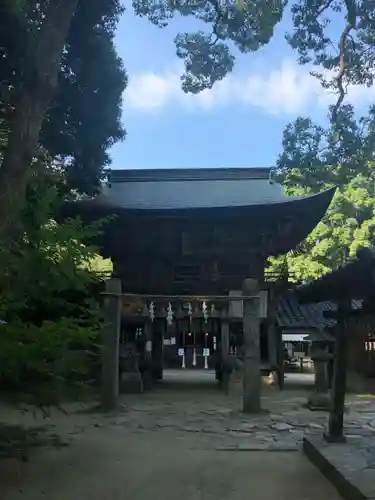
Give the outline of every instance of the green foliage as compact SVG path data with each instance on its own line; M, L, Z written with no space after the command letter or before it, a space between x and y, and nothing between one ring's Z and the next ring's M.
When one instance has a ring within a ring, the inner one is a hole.
M53 168L34 175L27 194L28 202L22 214L24 232L22 238L5 243L0 247L0 257L4 267L0 276L0 288L2 295L0 306L9 322L20 317L25 321L38 323L37 314L42 312L42 319L55 319L64 315L68 317L81 317L87 309L86 295L90 295L90 288L102 280L91 263L100 260L96 247L88 243L100 234L100 222L90 226L84 225L79 219L69 219L59 225L52 217L54 208L59 198L58 180L61 174ZM85 300L80 302L79 297Z
M343 61L346 69L342 82L343 86L349 83L371 86L374 78L375 53L374 49L375 41L374 35L375 25L375 5L373 0L317 0L313 2L306 0L298 0L292 3L293 32L287 36L288 43L299 53L299 62L303 64L311 63L323 69L318 75L326 86L335 86L335 82L327 77L327 71L338 68ZM339 47L339 40L332 39L332 34L337 32L337 26L341 27L340 39L343 47ZM344 61L339 58L344 54Z
M114 44L114 36L118 20L123 11L120 0L103 0L99 2L88 0L80 0L71 27L66 43L67 50L63 57L61 67L58 92L45 119L40 138L42 144L53 157L58 156L64 158L67 163L67 186L92 195L98 189L100 180L105 172L104 168L110 164L110 158L107 151L115 143L124 139L125 132L121 123L121 104L122 96L127 84L127 77L121 60L118 56Z
M179 33L175 39L177 56L183 60L185 65L185 72L182 78L182 87L185 92L197 93L206 88L211 88L215 82L221 80L234 68L235 56L231 53L229 43L233 44L243 53L254 52L269 42L272 38L275 26L281 20L287 1L283 0L276 2L269 2L265 0L254 0L250 2L233 1L223 2L216 0L133 0L133 5L136 15L146 17L154 24L160 27L166 26L171 19L177 15L190 16L208 25L208 32L200 31L193 33Z
M125 136L120 121L122 93L126 85L126 75L114 48L114 31L122 9L118 0L105 0L95 3L79 0L66 42L60 67L59 90L44 119L38 150L34 152L34 143L25 158L35 153L31 170L26 159L21 169L28 181L26 201L18 219L0 246L1 267L0 274L0 318L7 321L0 330L0 386L23 396L27 395L34 404L55 404L65 391L88 379L97 360L97 337L101 323L99 292L102 286L103 271L111 272L111 263L102 259L90 242L100 233L100 224L88 226L75 219L59 224L53 219L54 210L61 200L60 195L74 188L81 192L92 193L98 186L104 168L109 162L106 149ZM29 0L5 1L0 4L0 54L2 65L0 88L0 161L12 130L12 118L21 102L18 98L24 89L36 83L35 64L36 47L49 41L40 37L40 26L50 20L45 10L53 6L53 2ZM27 126L39 132L39 116L33 115ZM15 182L7 191L18 190Z
M285 36L291 46L298 54L300 64L313 64L317 69L314 74L325 88L336 90L338 98L335 105L330 108L330 124L326 129L313 123L310 118L300 117L285 128L283 139L283 151L277 162L277 177L284 184L287 194L296 195L315 193L332 186L339 187L327 213L321 222L301 245L287 256L271 259L271 270L276 271L286 265L294 279L301 281L317 277L335 268L354 256L358 248L372 246L374 238L375 211L374 172L375 132L375 106L371 107L367 117L356 118L352 107L343 105L348 85L373 85L375 72L375 3L371 0L320 0L313 2L306 0L297 0L291 4L293 31ZM338 36L336 26L342 26Z
M126 136L121 123L121 98L127 83L126 73L115 49L114 42L115 29L119 18L123 11L119 0L102 0L98 2L87 0L79 0L68 35L60 67L59 88L44 119L39 143L53 156L63 160L68 174L68 187L91 194L97 189L105 168L111 162L107 152L108 148ZM1 59L0 104L0 121L10 122L15 108L18 104L18 91L30 83L33 77L33 61L38 31L50 2L31 0L4 0L0 7L0 53Z
M359 248L372 246L375 234L375 163L373 159L375 148L375 106L371 108L368 117L356 120L351 106L346 105L339 110L338 121L333 123L326 129L313 124L310 119L299 118L284 131L283 151L278 160L277 176L279 181L283 183L288 194L293 195L311 194L333 186L338 186L334 199L325 216L300 247L286 256L289 272L298 281L315 278L337 267L354 256ZM285 257L271 258L271 269L277 271L285 262Z
M290 46L297 52L300 64L313 64L319 69L315 73L324 86L338 90L341 104L348 83L371 86L374 76L375 52L374 47L375 5L373 0L295 0L291 2L284 0L255 0L251 1L231 0L226 1L212 0L133 0L133 6L136 14L142 17L146 17L154 24L160 27L166 26L171 19L177 16L190 16L207 25L207 30L193 33L179 33L175 40L177 55L185 62L185 72L182 78L182 85L185 92L197 93L205 88L211 88L215 82L222 79L233 69L235 58L231 51L232 44L244 53L257 51L271 40L276 26L282 19L288 5L292 14L292 28L285 36ZM333 79L331 70L338 70ZM337 34L337 26L342 27L342 31Z
M60 169L55 166L46 167L45 159L36 166L27 194L27 204L22 214L23 232L19 240L3 243L0 247L0 257L2 264L0 275L0 318L8 323L0 326L0 386L29 397L31 401L42 405L53 404L62 396L68 387L70 391L89 379L89 373L97 361L97 338L101 324L100 297L99 293L102 286L102 260L95 246L90 245L90 241L100 233L100 223L89 227L78 220L71 219L59 224L53 218L54 209L59 200L59 183L63 182Z
M92 359L90 355L96 356L95 347L97 338L95 330L75 319L62 318L56 321L46 321L38 326L28 323L16 322L0 325L0 380L1 386L14 396L18 396L24 402L42 407L60 404L62 398L76 394L81 394L80 390L85 388L84 383L91 368Z

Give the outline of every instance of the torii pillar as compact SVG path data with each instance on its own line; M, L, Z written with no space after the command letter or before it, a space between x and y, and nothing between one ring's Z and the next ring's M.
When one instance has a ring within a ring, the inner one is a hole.
M252 278L244 279L242 290L243 296L252 296L255 298L243 298L243 331L244 353L243 376L243 412L248 414L261 412L261 388L260 343L260 326L259 315L260 307L258 294L259 290L258 281Z

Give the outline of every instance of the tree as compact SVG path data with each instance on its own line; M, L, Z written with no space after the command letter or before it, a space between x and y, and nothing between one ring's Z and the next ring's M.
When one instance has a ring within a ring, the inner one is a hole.
M63 181L64 170L52 165L45 156L38 160L26 193L27 202L21 213L24 233L22 238L8 241L0 247L2 266L0 273L0 318L7 323L0 325L0 389L8 391L20 398L41 406L56 405L66 392L85 387L90 376L95 375L95 368L98 362L98 335L101 324L100 299L103 278L102 273L103 261L90 241L98 235L99 225L85 226L78 220L68 220L59 224L54 221L53 214L60 197L59 183Z
M38 142L55 156L63 160L69 172L69 187L91 193L97 188L105 166L109 163L107 148L125 136L120 121L121 97L126 84L126 75L114 48L113 40L116 23L122 11L119 0L102 0L93 4L85 0L46 0L42 2L34 0L3 0L0 9L0 51L2 59L2 70L0 86L0 119L8 124L8 139L4 148L0 174L1 189L0 194L0 236L6 232L22 208L30 167Z
M18 72L19 80L7 96L14 96L14 101L7 102L6 115L9 120L9 136L4 150L0 171L0 237L8 232L23 206L31 162L36 148L43 119L49 104L56 90L61 59L65 41L78 0L54 0L39 3L20 0L12 4L12 0L4 0L1 13L2 28L8 23L14 27L16 37L20 36L21 40L16 42L20 55L16 60L10 62ZM12 48L12 36L2 39L2 52L8 50L14 55ZM25 52L21 48L21 43L25 45Z
M292 13L294 30L292 34L287 34L286 37L291 47L297 51L300 65L311 63L320 69L313 74L318 77L324 87L336 90L338 95L338 100L331 110L331 119L336 122L338 111L345 98L348 86L352 84L371 86L374 81L375 51L374 53L375 41L374 33L375 27L375 5L373 0L318 0L314 3L307 0L299 0L293 4L291 9ZM339 24L343 27L338 40L332 39L332 27ZM333 78L332 71L336 71Z
M271 40L276 26L282 20L289 4L292 15L292 30L285 35L288 42L298 55L300 64L312 64L320 68L315 73L324 86L334 88L338 93L337 105L332 109L333 117L338 110L344 98L348 84L360 84L369 85L373 84L375 56L374 45L375 5L373 0L297 0L290 2L286 0L222 0L133 0L133 6L136 14L147 18L156 25L162 27L166 26L169 20L178 15L193 17L209 26L207 31L200 30L194 33L179 33L175 40L177 56L184 60L185 72L182 78L182 86L185 91L196 93L205 88L211 88L215 82L222 79L233 69L235 58L231 50L231 44L244 53L256 51ZM337 40L333 38L336 32L335 26L344 26Z
M57 156L63 158L66 163L68 188L73 188L82 193L92 194L98 189L100 181L110 160L107 151L114 143L123 139L125 134L121 121L121 106L122 94L126 87L127 80L123 65L116 52L114 45L114 37L118 19L123 10L118 0L108 0L97 2L86 0L80 0L66 41L67 50L64 54L60 72L58 90L44 121L40 141L53 157Z
M183 60L185 65L185 72L182 78L182 87L185 92L197 93L206 88L211 88L215 82L223 79L234 68L235 58L230 49L228 43L233 43L243 53L256 51L271 40L276 25L282 18L287 1L281 0L275 2L264 0L240 1L200 0L133 0L133 7L137 16L146 17L156 26L165 27L174 16L180 15L185 17L189 16L207 24L209 28L208 32L201 30L194 33L179 33L175 39L177 56Z
M96 185L102 167L108 160L105 149L124 134L117 126L111 127L107 121L107 133L87 134L87 125L93 117L86 109L92 110L105 94L114 88L117 96L122 84L106 87L99 98L93 91L86 94L84 109L77 107L76 112L66 111L66 104L80 101L75 99L85 87L85 76L96 64L85 66L89 52L94 45L84 43L77 53L72 48L80 45L89 32L92 40L98 41L98 30L107 41L107 51L103 46L102 61L111 61L112 74L119 76L118 63L110 44L114 24L121 10L117 0L102 0L97 11L88 0L52 0L41 2L34 0L3 0L5 14L1 18L6 24L0 46L8 57L10 66L23 76L15 87L18 92L16 105L12 107L9 139L0 173L0 181L6 187L0 193L0 237L22 205L29 167L38 138L42 122L57 86L58 72L62 69L62 86L65 103L60 108L56 101L49 117L51 121L60 118L64 126L61 134L52 133L49 121L43 129L47 147L64 157L74 157L70 171L72 184L84 190ZM235 45L241 52L254 52L271 40L276 25L282 20L288 0L255 0L250 2L233 0L132 0L135 13L162 27L176 15L193 17L209 27L208 31L200 30L194 33L179 33L175 40L178 57L184 60L185 70L182 80L183 91L196 93L213 86L215 82L222 79L233 69L235 58L231 51L231 45ZM334 87L338 94L338 101L331 111L331 119L337 122L337 114L344 98L347 84L371 85L373 81L375 7L372 0L295 0L292 4L292 32L286 35L288 42L298 52L300 64L311 63L317 67L316 75L325 87ZM333 40L331 26L344 22L345 26L338 40ZM83 84L76 93L74 80ZM9 85L3 85L2 90L9 96ZM66 44L70 22L73 21L69 39ZM105 11L104 4L112 6ZM83 25L84 37L80 31ZM94 147L101 140L100 147ZM118 125L118 113L115 120Z
M271 270L276 271L287 262L289 271L294 279L301 281L317 277L337 267L356 255L357 248L373 246L375 232L375 106L372 106L368 117L356 120L352 106L346 104L338 110L336 121L332 121L329 127L325 129L312 123L310 119L299 118L284 131L283 144L284 150L277 161L277 179L284 184L287 193L293 195L310 194L331 187L338 186L333 202L322 220L302 244L297 249L286 256L271 259Z
M337 184L339 189L324 219L301 246L285 258L271 259L273 268L284 266L286 260L289 268L297 279L313 278L335 267L353 255L358 247L371 245L373 236L375 194L373 190L374 142L374 107L370 111L369 116L356 121L352 107L343 106L346 93L350 85L373 85L375 73L375 2L371 0L295 0L289 3L292 19L292 30L284 35L290 46L295 50L300 64L313 65L313 73L324 87L337 93L337 101L329 110L330 125L326 130L312 123L310 119L301 117L285 129L283 142L284 150L277 163L277 177L285 186L288 194L305 194L319 191ZM256 51L271 40L275 26L282 20L287 5L286 1L239 1L197 0L192 2L183 0L133 0L134 11L162 28L176 15L191 16L207 25L209 30L192 33L180 33L175 40L177 56L184 61L185 71L182 77L182 87L185 92L197 93L225 77L234 67L235 59L231 49L232 44L243 53ZM336 39L337 26L343 26Z

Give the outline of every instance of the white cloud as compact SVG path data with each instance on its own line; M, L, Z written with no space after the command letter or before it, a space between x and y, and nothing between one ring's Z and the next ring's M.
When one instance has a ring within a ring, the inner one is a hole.
M208 110L219 107L232 106L243 106L260 108L272 115L294 115L317 106L324 108L330 103L334 102L336 97L322 88L317 80L309 74L309 70L290 60L284 60L277 69L244 75L232 74L209 90L205 90L197 95L185 94L181 89L180 75L182 71L180 67L158 74L151 72L146 72L135 75L130 79L129 85L124 95L126 106L147 112L160 110L168 106L178 106L188 109L195 109ZM366 104L374 101L375 95L375 88L358 87L349 89L347 100L356 104Z

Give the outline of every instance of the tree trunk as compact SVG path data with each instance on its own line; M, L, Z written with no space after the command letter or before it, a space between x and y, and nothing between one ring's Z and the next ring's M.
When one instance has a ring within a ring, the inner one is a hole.
M40 131L44 116L58 86L58 77L64 45L77 4L79 0L51 0L39 32L35 34L36 39L29 42L35 44L31 66L31 71L19 90L15 108L10 125L10 131L0 170L0 238L6 235L18 218L19 214L23 207L28 179L31 169L32 159L38 143Z

